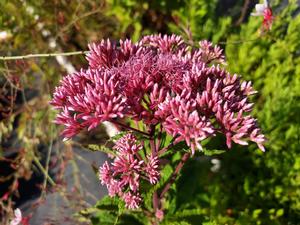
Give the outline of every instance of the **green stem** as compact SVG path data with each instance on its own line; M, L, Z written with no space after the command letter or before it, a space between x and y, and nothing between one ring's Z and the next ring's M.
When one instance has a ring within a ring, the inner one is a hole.
M48 57L65 56L77 55L81 55L89 53L89 51L76 51L72 52L68 52L52 53L32 54L16 56L0 56L0 60L4 61L13 60L27 59L34 58Z
M47 154L46 162L45 173L48 174L49 168L49 166L51 155L53 144L53 136L52 138L53 130L53 126L51 126L51 139ZM47 179L45 178L43 185L45 191L47 183Z
M53 186L57 185L56 184L46 171L43 167L40 162L36 156L34 156L34 158L33 158L35 163L36 163L38 167L42 172L45 176L50 184Z
M124 128L130 130L134 131L141 134L150 137L148 136L152 136L150 134L134 128L127 125L119 122L117 121L109 121Z

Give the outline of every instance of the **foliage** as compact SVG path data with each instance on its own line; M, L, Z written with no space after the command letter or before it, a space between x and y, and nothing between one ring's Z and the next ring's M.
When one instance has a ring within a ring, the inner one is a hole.
M254 177L252 173L244 173L243 190L248 202L239 202L249 211L243 216L252 216L256 223L286 224L289 220L293 225L299 218L300 207L299 190L300 186L299 177L299 132L300 116L299 118L300 104L299 100L300 94L300 57L299 53L300 45L297 37L300 35L300 16L293 15L297 7L295 2L291 1L290 5L281 12L280 14L276 15L275 22L270 33L254 42L244 43L238 46L228 46L226 52L232 72L240 70L248 78L256 79L255 85L257 90L261 90L261 94L257 99L260 103L256 110L256 114L262 123L263 130L268 134L267 153L263 158L260 153L257 156L249 158L251 164L254 170L259 171ZM234 41L238 39L251 39L255 38L256 25L257 23L256 19L251 18L250 22L242 27L239 35L233 35L229 37L228 41ZM263 205L258 203L263 201ZM247 63L245 67L245 60Z
M169 23L170 31L177 33L185 33L187 39L194 40L208 39L216 43L220 41L228 31L231 25L231 17L224 18L220 17L216 14L217 5L218 1L214 0L210 1L200 0L193 0L191 1L185 0L183 5L177 10L172 11L172 17L175 18L176 23Z

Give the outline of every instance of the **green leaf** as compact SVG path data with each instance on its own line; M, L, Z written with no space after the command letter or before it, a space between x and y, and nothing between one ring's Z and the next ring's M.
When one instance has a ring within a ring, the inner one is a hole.
M209 221L207 222L203 222L202 225L219 225L214 221Z
M168 180L173 172L173 169L171 165L167 164L162 170L161 173L161 177L159 182L157 186L159 187L157 188L163 187L164 185Z
M186 209L179 211L175 214L175 217L179 218L188 217L192 216L203 215L205 214L205 210L204 210L197 208L199 209Z
M97 202L96 206L95 207L100 210L111 210L116 212L118 210L119 206L119 202L120 202L119 198L115 197L114 198L107 196L104 197L104 198Z
M77 214L79 214L83 216L89 216L99 211L100 210L95 207L89 207L91 208L87 208L82 210Z
M204 155L209 156L217 155L222 154L226 152L226 150L219 150L215 149L213 150L203 149L203 151Z
M133 212L130 214L122 214L118 219L117 223L114 224L123 225L131 225L129 224L136 225L141 225L145 224L143 220L142 219L142 222L140 218L137 218L133 215L137 213Z
M257 219L262 212L262 209L255 209L252 214L252 217L255 219Z
M283 216L284 214L284 209L280 209L276 211L276 216L279 217Z
M163 224L170 225L191 225L191 223L189 223L186 221L180 221L172 222L168 221L165 223Z
M115 156L116 156L115 152L111 150L112 149L106 147L103 145L89 144L88 146L88 150L95 151L99 151L103 152L107 154L111 154Z
M116 141L128 133L128 131L122 131L118 133L110 138L109 141Z
M118 217L119 216L110 211L99 211L99 213L98 213L93 217L91 219L93 225L104 225L102 224L109 225L114 225L116 220Z
M177 162L181 160L182 156L181 152L177 152L173 155L172 159L172 163L173 163Z

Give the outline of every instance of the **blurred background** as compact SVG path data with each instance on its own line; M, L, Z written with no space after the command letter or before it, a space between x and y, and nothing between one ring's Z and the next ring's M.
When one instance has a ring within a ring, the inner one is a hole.
M241 74L244 79L252 81L258 93L253 99L256 103L255 114L268 140L265 153L260 152L255 145L244 147L237 147L217 157L194 158L183 171L185 179L178 182L177 211L183 205L196 209L193 216L196 225L208 220L221 224L270 224L295 225L300 224L300 48L300 0L276 0L270 1L275 19L271 30L262 32L262 17L250 17L258 1L252 0L163 0L159 1L119 0L0 0L0 56L9 56L44 53L86 51L88 43L97 42L104 38L115 40L129 38L136 41L143 35L156 33L169 34L173 33L181 35L187 40L197 42L205 38L224 48L229 72ZM95 171L106 159L102 153L88 151L83 147L88 143L102 144L107 138L105 130L101 127L92 133L83 133L70 142L63 142L59 134L61 128L52 123L56 113L49 105L54 88L63 76L87 65L84 55L45 57L14 60L0 60L0 224L6 224L13 215L13 210L19 207L32 224L89 224L89 220L77 212L95 204L107 192L100 184ZM210 144L219 149L225 149L223 142L217 140Z

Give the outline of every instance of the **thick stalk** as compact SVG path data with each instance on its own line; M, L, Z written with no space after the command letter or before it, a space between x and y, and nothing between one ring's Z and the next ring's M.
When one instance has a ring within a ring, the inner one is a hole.
M175 169L175 170L170 178L168 182L164 188L160 195L160 199L162 199L166 193L170 188L171 186L175 181L179 173L186 161L190 158L191 154L192 153L186 153L182 156L181 160Z
M154 138L155 134L155 126L151 125L150 126L148 130L148 131L150 135L149 141L151 150L151 154L155 156L157 155L157 151L155 142ZM153 194L152 198L153 206L153 212L154 214L155 215L160 206L159 207L159 203L158 194L156 190ZM156 225L157 224L157 220L154 215L152 223L154 225Z
M174 146L174 144L172 141L169 145L161 149L158 153L159 157L160 156L170 149L170 148Z
M157 220L155 216L156 212L159 208L159 203L158 194L156 190L153 194L153 204L154 214L152 224L155 225L157 224Z
M150 137L149 139L151 151L152 155L156 156L157 154L157 152L155 142L154 135L155 137L155 127L154 125L150 125L148 132L149 132Z

